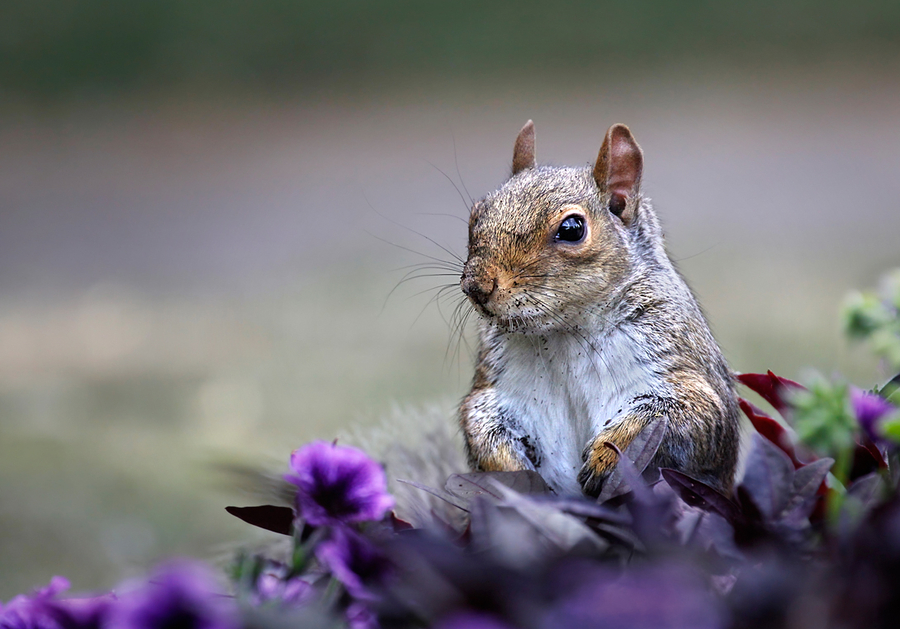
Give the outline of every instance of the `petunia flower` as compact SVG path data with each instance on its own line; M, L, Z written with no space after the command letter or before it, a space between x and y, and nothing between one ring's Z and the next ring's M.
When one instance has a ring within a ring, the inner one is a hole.
M353 602L348 607L346 611L346 616L349 629L379 629L379 625L376 614L366 605L359 602Z
M897 410L892 404L877 394L865 392L855 387L851 387L850 394L851 403L858 422L865 433L872 441L878 442L883 440L878 430L878 426L882 419Z
M386 556L370 542L353 531L343 528L336 528L329 539L320 543L316 550L316 556L332 573L335 578L342 583L354 598L363 599L372 599L371 586L380 582L390 573L391 565Z
M237 629L237 609L233 599L223 594L213 572L206 566L198 562L180 560L160 567L148 580L128 585L114 607L108 625L108 629L169 629L173 627L188 627L192 629Z
M301 606L310 600L314 594L313 586L308 582L298 577L286 580L280 575L270 572L263 572L258 578L256 584L257 595L255 603L260 604L272 601L277 601L287 606Z
M46 587L37 590L29 596L21 595L14 598L5 606L0 603L0 629L99 629L104 626L108 613L116 599L111 593L98 596L58 599L57 595L68 589L70 585L66 578L59 576L54 576Z
M298 514L313 526L331 525L365 521L380 520L393 505L395 500L387 493L387 483L382 467L360 450L352 447L335 445L322 441L315 441L295 451L291 454L290 466L292 471L283 478L297 487L296 504Z
M101 629L105 627L108 618L114 604L117 600L113 594L107 594L99 596L46 601L45 608L49 614L54 618L62 629Z
M54 576L48 585L43 588L36 590L30 595L18 595L4 605L0 603L0 629L60 629L60 625L56 619L49 611L47 605L57 594L68 589L70 585L68 580L60 576Z

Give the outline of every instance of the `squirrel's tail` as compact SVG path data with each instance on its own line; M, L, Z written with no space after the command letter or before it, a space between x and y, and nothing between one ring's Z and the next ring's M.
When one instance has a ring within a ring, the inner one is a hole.
M429 493L401 481L408 481L442 491L450 474L468 472L460 431L453 419L453 410L450 404L432 404L422 407L395 407L378 421L360 423L338 435L337 442L358 447L385 466L389 490L396 500L394 511L397 517L419 528L444 523L456 528L464 514L458 509ZM224 484L254 501L282 506L293 506L295 488L281 478L285 470L274 465L258 466L235 463L221 463L216 465Z
M358 425L339 437L339 442L355 445L383 464L387 474L389 489L396 500L395 514L417 527L427 527L442 522L454 525L464 515L461 511L429 493L401 481L411 481L440 491L451 474L468 472L461 435L457 424L452 420L453 411L449 404L433 404L422 407L395 407L378 422L372 425Z

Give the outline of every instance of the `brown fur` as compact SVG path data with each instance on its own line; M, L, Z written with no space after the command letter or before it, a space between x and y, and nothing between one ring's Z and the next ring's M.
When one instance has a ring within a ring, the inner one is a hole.
M581 469L556 482L569 487L576 480L586 493L596 494L618 459L614 451L603 444L608 441L623 450L657 417L666 416L669 426L652 465L675 467L726 492L731 490L738 451L738 408L731 374L696 302L665 253L661 229L653 209L640 193L643 164L642 152L625 125L614 125L607 133L593 169L534 166L534 127L529 123L521 131L514 150L513 178L473 206L469 223L469 252L460 283L481 316L480 347L473 386L459 409L471 467L486 470L546 469L559 454L554 433L568 444L587 422L600 427L585 444ZM592 387L583 378L596 378L596 390L613 391L623 406L615 417L583 416ZM583 221L585 232L581 241L560 241L556 233L568 217ZM572 414L557 425L535 424L535 415L545 402L553 405L548 416L558 419L561 409L570 408ZM604 356L610 351L629 360L621 365L608 365ZM530 399L530 382L550 400ZM543 374L562 385L542 388ZM528 418L516 414L530 408ZM614 384L621 373L625 382ZM594 366L602 363L604 375Z

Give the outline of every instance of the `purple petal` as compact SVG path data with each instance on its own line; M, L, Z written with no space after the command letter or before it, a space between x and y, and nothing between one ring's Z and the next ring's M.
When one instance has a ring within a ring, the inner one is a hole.
M851 401L857 420L869 439L876 442L882 440L878 432L878 425L883 417L896 410L892 404L877 394L865 392L855 387L851 387L850 394Z
M5 605L0 605L0 629L59 629L61 625L56 617L51 611L50 606L54 597L59 593L69 588L69 581L63 577L54 576L48 585L35 591L30 595L20 595L13 598Z
M379 625L376 614L366 605L359 602L354 602L348 606L346 614L348 625L351 629L379 629Z
M72 598L55 601L47 601L48 612L66 629L99 629L105 626L113 605L117 599L112 593L99 596L83 598Z
M197 562L182 560L160 567L147 581L131 584L121 596L111 615L108 629L165 629L172 626L188 626L194 629L237 629L236 620L237 612L233 599L225 595L214 574L206 565Z
M259 576L256 586L258 597L255 604L276 601L291 606L301 606L311 599L314 592L311 584L298 577L293 579L285 580L277 574L270 572L265 572Z
M333 531L331 537L316 548L316 556L346 588L349 593L356 598L365 599L373 598L370 586L383 580L390 573L390 563L384 554L368 540L349 530L338 528Z
M283 478L297 487L297 512L310 524L314 526L341 524L382 519L395 502L387 492L386 478L380 465L360 450L346 446L339 446L323 441L315 441L295 451L291 455L290 466L293 473L286 474Z
M52 577L48 585L38 590L34 594L35 598L49 598L54 597L58 594L69 589L71 583L64 577L56 575Z

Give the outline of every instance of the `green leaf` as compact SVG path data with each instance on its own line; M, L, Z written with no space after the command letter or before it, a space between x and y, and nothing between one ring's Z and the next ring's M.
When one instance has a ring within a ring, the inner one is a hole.
M896 415L892 417L881 421L879 425L879 432L886 438L896 443L900 443L900 416Z

